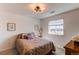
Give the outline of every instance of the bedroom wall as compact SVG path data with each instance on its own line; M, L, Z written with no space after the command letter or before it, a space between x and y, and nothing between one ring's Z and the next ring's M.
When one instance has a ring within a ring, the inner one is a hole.
M55 46L62 48L70 41L72 36L78 34L79 34L79 9L77 9L72 11L71 11L63 13L64 14L61 14L49 17L41 20L41 25L43 29L43 37L49 39L47 40L52 40L54 42ZM64 33L66 33L62 36L57 36L48 34L48 23L51 19L52 20L62 19L63 17L64 21Z
M0 11L0 52L6 50L6 49L10 49L14 47L15 43L15 39L17 34L21 33L34 32L35 30L34 29L34 25L37 25L38 24L39 26L40 20L33 18L29 17L28 15L24 16L20 14L17 14L5 11L1 10ZM16 23L16 31L7 31L7 23Z

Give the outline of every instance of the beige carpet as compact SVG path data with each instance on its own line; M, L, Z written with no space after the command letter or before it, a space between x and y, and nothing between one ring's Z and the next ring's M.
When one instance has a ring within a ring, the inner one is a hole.
M55 56L56 55L65 55L65 50L60 48L56 48Z

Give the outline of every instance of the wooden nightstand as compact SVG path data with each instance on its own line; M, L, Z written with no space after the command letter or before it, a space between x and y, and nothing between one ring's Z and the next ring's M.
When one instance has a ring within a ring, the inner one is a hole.
M71 40L64 48L65 48L65 54L68 55L79 55L79 46L75 46L74 43L75 42Z

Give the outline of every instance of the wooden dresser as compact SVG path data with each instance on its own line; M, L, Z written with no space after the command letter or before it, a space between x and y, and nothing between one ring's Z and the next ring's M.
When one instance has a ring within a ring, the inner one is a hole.
M68 55L79 55L79 46L75 46L74 43L75 42L71 40L68 44L66 44L65 48L64 46L65 50L65 54Z

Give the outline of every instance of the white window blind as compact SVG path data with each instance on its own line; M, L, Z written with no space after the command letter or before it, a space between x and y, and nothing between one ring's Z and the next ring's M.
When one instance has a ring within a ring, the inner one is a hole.
M62 19L58 19L60 20L55 20L49 21L48 26L48 34L59 35L64 35L64 20Z

